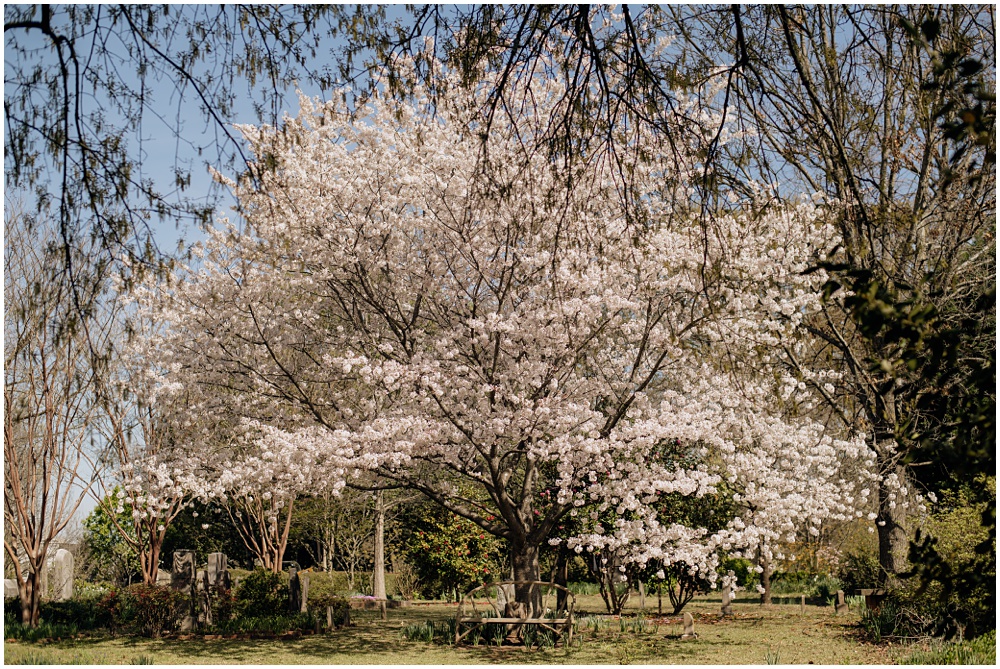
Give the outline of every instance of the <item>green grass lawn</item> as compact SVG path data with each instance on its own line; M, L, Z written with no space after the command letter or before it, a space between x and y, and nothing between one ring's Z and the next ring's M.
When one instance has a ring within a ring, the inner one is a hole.
M646 609L640 613L637 597L630 601L624 617L628 622L643 614L648 621L646 633L622 632L619 620L610 619L595 632L592 625L581 625L571 647L529 651L521 647L471 646L454 647L443 642L407 641L401 632L405 625L430 621L441 624L454 617L457 607L439 602L389 610L387 622L380 621L377 612L352 612L354 626L329 633L287 640L121 639L99 638L33 643L5 642L5 664L81 664L477 664L481 663L608 664L765 664L769 661L782 664L863 664L896 662L901 654L899 648L874 646L859 642L854 632L855 613L835 617L832 607L807 606L804 614L797 605L776 604L765 608L749 599L736 601L732 618L719 619L719 595L698 598L685 609L694 615L697 639L681 641L681 616L657 616L655 597L646 599ZM598 595L578 597L577 617L603 615L605 609Z

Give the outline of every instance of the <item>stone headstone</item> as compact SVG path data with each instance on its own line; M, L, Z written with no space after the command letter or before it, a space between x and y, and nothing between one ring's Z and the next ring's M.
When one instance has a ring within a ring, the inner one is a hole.
M196 570L195 583L195 588L196 592L207 591L208 575L206 570L202 570L198 569L200 570Z
M52 562L52 573L50 577L51 597L56 601L67 601L73 598L74 562L73 554L68 550L60 548L56 553Z
M233 587L231 576L229 571L225 570L220 573L218 577L218 588L225 590L231 590Z
M684 630L681 638L682 640L693 639L697 637L697 635L694 631L694 622L692 614L688 612L685 612L683 618Z
M212 586L218 586L220 577L223 572L227 571L227 556L223 553L212 553L208 555L207 571L209 577L209 581Z
M507 602L507 594L504 586L496 586L496 596L497 602L496 606L499 614L502 615L506 608Z
M721 611L722 615L732 615L732 590L729 584L723 586L722 593L722 604Z
M157 574L156 581L156 585L161 586L167 586L171 585L171 572L164 569L158 569Z
M803 613L805 612L806 602L806 597L805 595L801 595L801 612Z
M300 611L302 606L301 587L301 580L296 570L293 566L289 571L290 572L289 585L289 610L294 613Z
M836 600L835 613L837 614L846 613L848 610L848 605L846 604L845 597L843 590L838 590L836 594Z
M308 610L308 596L310 580L310 576L308 572L303 572L297 575L299 580L300 594L299 611L305 614Z
M211 589L208 572L204 570L198 570L198 599L200 619L207 626L212 626Z
M173 563L171 573L171 588L178 591L193 592L196 578L196 568L195 551L191 550L176 550L173 554Z
M17 598L19 595L17 583L16 579L4 579L4 599Z

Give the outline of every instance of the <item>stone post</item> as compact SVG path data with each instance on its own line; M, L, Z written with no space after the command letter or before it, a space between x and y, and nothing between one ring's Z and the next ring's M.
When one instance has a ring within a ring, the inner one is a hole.
M842 613L847 613L848 609L848 605L846 604L845 597L843 590L838 590L836 594L836 598L835 613L838 615Z
M694 632L693 617L691 613L685 612L683 617L684 625L684 630L681 639L686 640L697 638L697 634Z
M721 612L723 616L732 615L732 591L731 586L727 584L728 585L723 586L722 593L722 603Z

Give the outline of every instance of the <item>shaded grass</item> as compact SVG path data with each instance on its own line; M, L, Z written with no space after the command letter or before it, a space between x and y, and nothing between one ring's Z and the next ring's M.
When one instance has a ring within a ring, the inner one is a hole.
M900 660L900 664L939 665L964 664L996 666L996 634L994 630L974 640L948 643L934 642L930 648L915 650L906 655Z
M606 622L581 624L571 646L530 650L519 647L487 645L454 647L440 635L430 642L404 639L403 627L431 623L441 627L456 615L456 606L439 603L389 610L387 622L381 622L378 611L352 611L353 626L330 633L287 640L121 639L98 638L44 643L4 643L6 663L169 664L471 664L494 663L547 664L763 664L777 653L781 663L853 664L884 663L892 660L885 649L860 643L854 633L857 615L835 617L830 607L808 607L803 615L796 604L765 607L744 600L735 602L733 618L719 618L719 596L698 598L687 608L695 617L696 640L680 640L682 617L656 615L656 598L646 598L647 607L639 620L638 597L628 606L622 621L606 615L599 596L585 595L578 597L577 617Z

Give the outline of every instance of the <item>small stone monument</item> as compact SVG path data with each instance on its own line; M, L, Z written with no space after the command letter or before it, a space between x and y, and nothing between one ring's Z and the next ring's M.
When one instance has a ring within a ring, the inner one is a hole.
M498 614L502 616L505 611L509 600L507 591L505 586L499 584L496 588L497 608Z
M289 567L289 611L295 613L301 611L301 583L297 569L294 565Z
M805 613L806 601L806 597L803 593L801 596L800 604L801 608L801 613Z
M19 595L17 583L16 579L4 579L4 599L17 598Z
M173 590L184 593L190 599L190 607L187 614L182 619L180 623L180 631L190 631L194 629L197 623L195 612L196 554L194 550L176 550L173 554L173 561L170 586Z
M196 574L196 553L192 550L176 550L173 554L173 563L171 573L171 588L178 591L183 591L189 593L193 593L195 584Z
M163 569L158 569L156 579L156 586L170 586L172 581L172 576L170 571Z
M849 608L845 600L845 595L843 590L838 590L836 594L836 598L835 613L838 615L842 613L847 613Z
M200 618L203 624L210 627L213 623L212 617L211 596L211 587L209 579L209 573L205 570L198 570L198 601Z
M51 597L56 601L67 601L73 598L74 560L73 555L70 551L60 548L56 553L52 562L52 573L50 577L50 581L52 588Z
M684 629L680 639L685 640L694 639L698 636L694 631L694 622L692 614L688 612L685 612L683 618Z
M732 607L732 590L729 584L723 586L722 593L722 603L721 612L723 616L732 615L733 612Z

